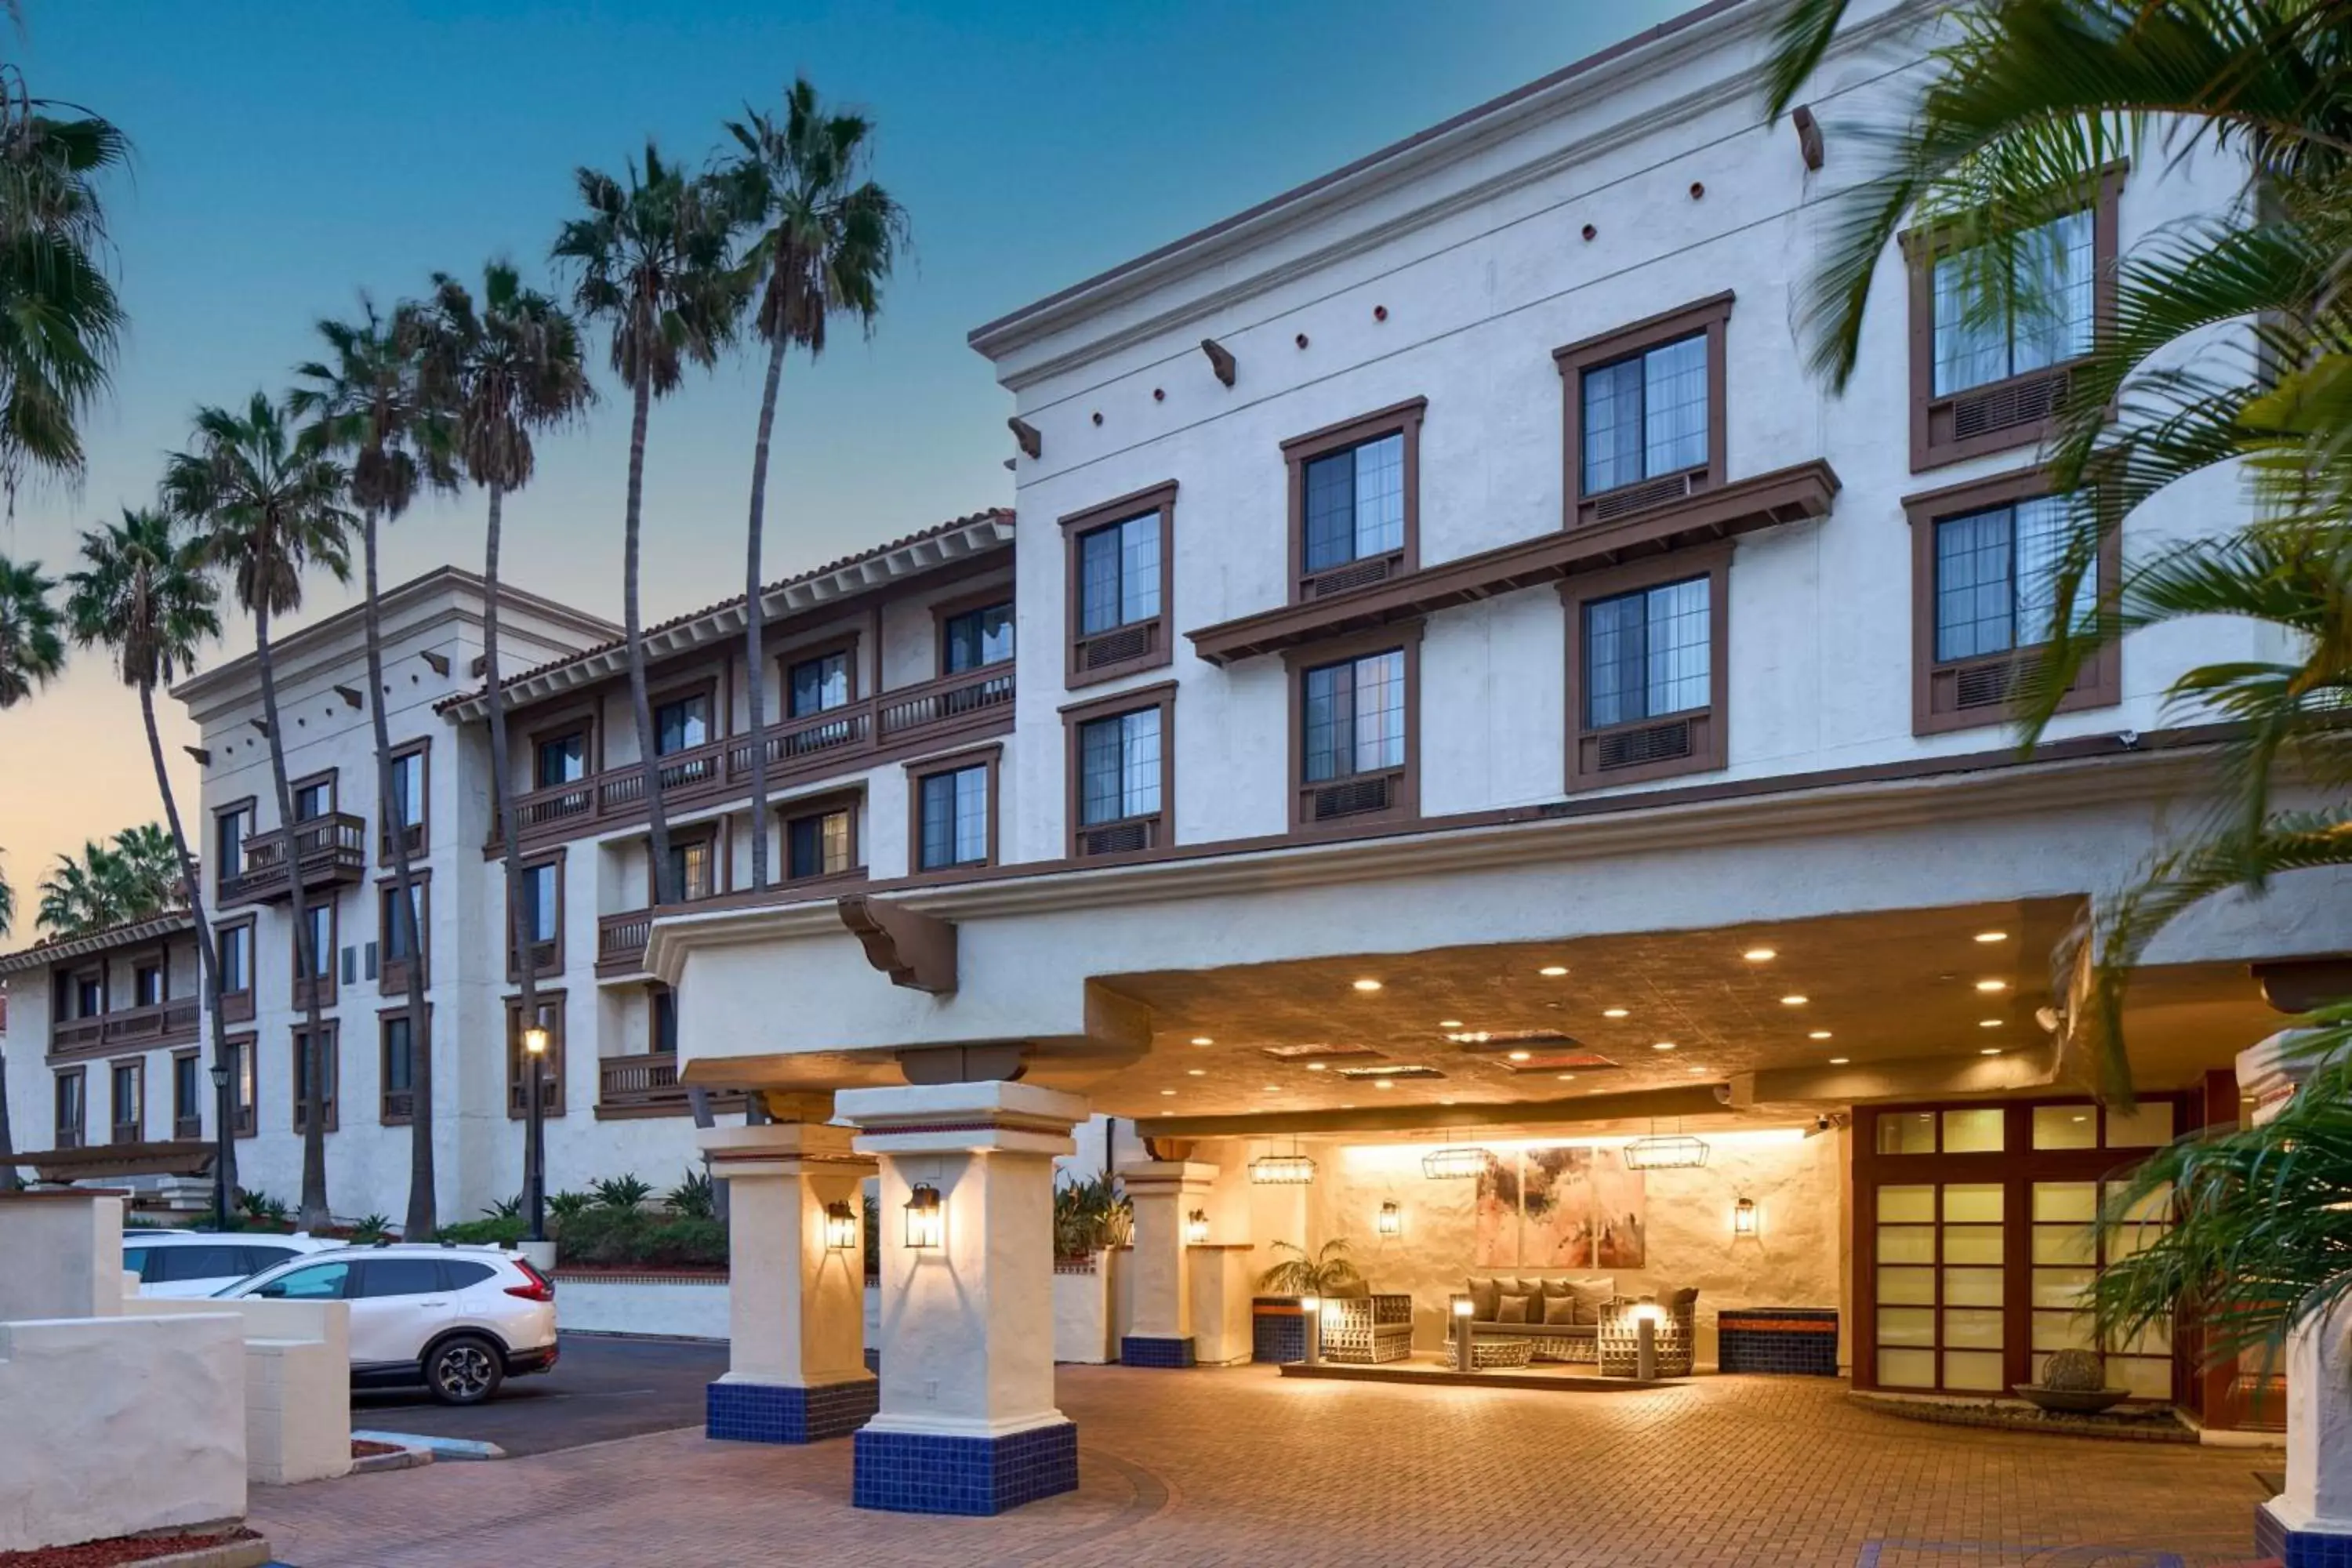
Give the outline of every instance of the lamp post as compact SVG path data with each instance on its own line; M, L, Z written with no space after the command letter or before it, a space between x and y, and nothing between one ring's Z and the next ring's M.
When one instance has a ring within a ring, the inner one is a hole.
M541 1077L550 1038L548 1029L535 1022L522 1033L527 1080L527 1137L525 1155L525 1184L528 1216L528 1240L544 1243L544 1161Z
M226 1233L227 1226L228 1200L227 1181L233 1134L231 1107L228 1095L230 1073L226 1062L215 1061L208 1070L215 1090L215 1143L214 1179L214 1214L215 1233Z

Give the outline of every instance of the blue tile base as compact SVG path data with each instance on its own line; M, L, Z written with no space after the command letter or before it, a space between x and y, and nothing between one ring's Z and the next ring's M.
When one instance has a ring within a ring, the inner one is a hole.
M1130 1367L1167 1369L1185 1369L1196 1366L1195 1341L1192 1336L1170 1337L1123 1336L1120 1342L1120 1362Z
M987 1516L1078 1488L1076 1424L1065 1421L994 1438L860 1429L854 1438L853 1503L858 1508L901 1512Z
M847 1435L862 1427L878 1407L878 1383L862 1380L812 1387L713 1381L707 1388L706 1436L713 1439L789 1444L812 1443Z
M2272 1514L2267 1504L2260 1504L2255 1512L2255 1551L2263 1556L2275 1558L2287 1568L2352 1568L2352 1535L2290 1530Z
M1253 1363L1297 1363L1305 1360L1305 1319L1295 1311L1288 1314L1257 1313L1253 1318Z
M1759 1308L1725 1310L1719 1314L1717 1365L1719 1372L1826 1376L1837 1376L1838 1313L1834 1309Z

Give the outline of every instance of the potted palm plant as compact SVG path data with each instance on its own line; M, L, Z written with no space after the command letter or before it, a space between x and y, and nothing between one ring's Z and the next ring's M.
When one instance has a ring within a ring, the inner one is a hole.
M1289 1299L1327 1296L1364 1284L1363 1279L1349 1257L1350 1245L1344 1237L1331 1239L1311 1254L1302 1246L1281 1240L1269 1244L1280 1260L1260 1274L1257 1282L1259 1290Z
M1113 1250L1129 1243L1132 1233L1132 1205L1113 1176L1105 1173L1091 1179L1066 1181L1055 1186L1054 1218L1055 1268L1053 1287L1055 1356L1057 1361L1100 1364L1111 1359L1113 1323L1110 1260Z

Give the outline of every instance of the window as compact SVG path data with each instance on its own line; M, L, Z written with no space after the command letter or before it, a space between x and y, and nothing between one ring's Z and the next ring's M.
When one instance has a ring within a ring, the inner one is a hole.
M1304 678L1304 778L1313 783L1402 768L1404 758L1404 654L1400 648L1307 669Z
M257 1099L257 1041L250 1035L228 1040L234 1100L232 1110L234 1135L240 1137L253 1136L256 1130Z
M332 1000L336 994L337 906L331 902L310 904L305 911L303 930L307 932L310 965L306 979L301 942L294 943L294 1004L303 1006L310 989L315 989L322 1005Z
M411 1018L404 1012L383 1016L380 1021L380 1047L381 1120L385 1125L405 1122L413 1117L414 1106L415 1043Z
M1417 399L1285 442L1288 468L1293 602L1305 602L1380 583L1413 568L1417 562L1418 437L1425 403Z
M536 788L550 788L582 781L586 773L587 739L585 731L573 731L562 735L539 741L535 746L534 778Z
M652 1051L675 1054L678 1047L677 994L667 986L656 985L649 989L650 1036L649 1047Z
M295 821L301 822L330 815L334 811L335 778L331 773L316 778L299 782L290 786Z
M1306 647L1286 654L1295 682L1292 717L1293 826L1309 827L1413 815L1417 808L1415 753L1412 732L1417 689L1420 625L1409 622L1335 644Z
M945 616L940 620L942 674L956 674L1011 660L1014 656L1013 605L1009 599Z
M562 890L561 861L550 859L524 867L519 879L524 911L524 927L537 968L561 967L561 932Z
M539 1059L542 1115L562 1116L564 1109L565 1006L562 992L540 993L535 999L538 1025L548 1032L548 1048ZM507 1053L509 1116L520 1119L527 1114L528 1079L524 1065L530 1057L523 1047L520 998L509 997L506 1003L508 1035Z
M715 837L708 836L675 841L670 846L668 895L686 901L708 899L715 893Z
M135 1142L143 1139L144 1109L143 1099L143 1063L132 1061L113 1064L110 1069L111 1135L114 1143Z
M385 991L403 989L406 984L406 962L427 946L429 910L427 884L420 879L412 879L409 921L401 921L397 882L379 887L379 937L383 958L382 977Z
M2011 694L2056 626L2058 582L2077 528L2077 513L2066 498L2051 496L2041 473L2030 469L1906 500L1914 536L1914 731L1924 734L2006 722L2011 715ZM2083 570L2069 612L2084 624L2121 576L2118 531L2110 530ZM2062 712L2120 702L2119 650L2111 645L2084 665L2060 705Z
M93 972L75 976L74 988L76 1010L74 1016L83 1018L100 1016L105 1010L105 990L102 972Z
M1641 781L1724 767L1728 574L1731 544L1678 551L1640 564L1569 578L1560 589L1569 615L1570 790Z
M354 1299L366 1299L431 1295L444 1289L440 1260L430 1258L370 1258L360 1262L358 1285L348 1293Z
M1943 249L1931 231L1904 237L1911 256L1911 441L1913 471L2040 442L2063 399L2069 369L2090 352L2100 323L2112 310L2121 169L2105 172L2085 202L2017 237L2006 254Z
M394 859L392 834L401 833L407 853L413 857L424 853L427 847L428 805L426 768L427 750L422 743L390 758L391 795L389 808L383 813L383 842L380 858L388 863Z
M911 828L915 872L934 871L992 864L996 857L995 791L998 754L992 747L985 753L924 764L928 771L910 773Z
M324 1112L323 1126L328 1132L338 1130L338 1068L339 1023L328 1020L320 1028L316 1053ZM314 1053L310 1050L309 1030L297 1027L292 1034L292 1071L289 1077L293 1093L293 1130L299 1133L304 1131L310 1067Z
M327 1262L296 1268L259 1287L253 1294L262 1298L275 1300L327 1300L345 1299L345 1287L352 1265L342 1262Z
M490 1279L495 1271L486 1264L455 1259L444 1258L439 1261L443 1283L442 1288L450 1290L460 1290Z
M215 847L217 878L235 876L243 869L245 840L250 836L253 815L250 804L216 812L215 817Z
M801 718L847 705L851 700L851 654L844 648L792 663L787 671L787 718Z
M1725 482L1726 383L1723 351L1733 297L1727 292L1554 352L1566 390L1567 527L1606 523L1651 508L1671 505Z
M140 963L134 968L133 1005L142 1007L159 1005L165 1000L165 968L160 961Z
M654 715L656 735L655 749L656 756L666 756L701 746L710 742L712 698L707 690L668 700L657 707Z
M205 1075L196 1050L175 1052L172 1058L172 1089L173 1138L184 1140L201 1138Z
M1170 538L1176 487L1173 481L1063 519L1070 575L1067 612L1071 625L1066 685L1076 687L1170 662L1171 645L1164 616L1172 595L1172 553Z
M220 991L225 994L251 992L253 984L252 965L254 928L250 922L218 928L215 933Z
M57 1074L54 1086L54 1113L53 1125L56 1146L61 1150L83 1146L86 1135L85 1070L78 1068Z
M790 880L847 873L857 866L854 806L846 804L831 809L787 817L785 824L785 876Z
M1065 710L1069 737L1071 852L1073 858L1118 854L1164 847L1172 842L1172 742L1174 686L1171 682Z

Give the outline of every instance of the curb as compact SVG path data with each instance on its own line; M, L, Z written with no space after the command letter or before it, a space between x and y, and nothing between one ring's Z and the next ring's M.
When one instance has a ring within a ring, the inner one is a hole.
M356 1475L415 1468L432 1463L436 1457L432 1449L421 1447L402 1447L397 1452L355 1457L348 1474Z
M425 1459L418 1459L407 1455L383 1458L401 1458L413 1464L431 1460L491 1460L507 1458L506 1451L495 1443L425 1435L354 1429L350 1436L354 1439L388 1444L424 1454ZM358 1472L365 1461L354 1460L353 1472ZM384 1465L386 1468L404 1468L399 1465Z
M130 1568L262 1568L273 1561L270 1544L267 1539L259 1536L159 1557L137 1560Z

